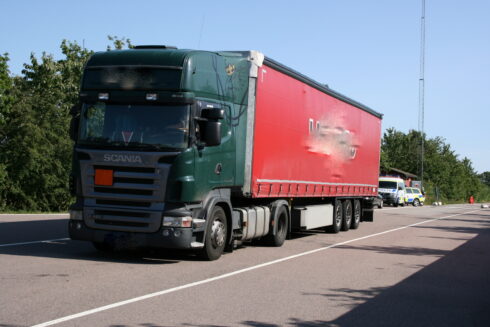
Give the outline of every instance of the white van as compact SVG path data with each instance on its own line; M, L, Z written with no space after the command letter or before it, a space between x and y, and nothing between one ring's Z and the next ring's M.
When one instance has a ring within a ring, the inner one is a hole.
M400 178L394 177L379 177L379 186L378 190L379 194L383 197L383 204L391 204L395 206L395 207L399 205L404 206L405 204L405 185L404 181Z

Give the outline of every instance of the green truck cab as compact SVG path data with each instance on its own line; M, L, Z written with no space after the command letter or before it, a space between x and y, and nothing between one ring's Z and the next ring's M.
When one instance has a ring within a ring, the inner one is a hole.
M373 221L372 201L377 192L381 123L381 114L255 51L215 52L179 49L163 46L138 46L133 49L104 52L93 54L85 66L78 103L72 110L71 137L75 142L70 186L76 201L70 208L69 234L72 239L92 242L97 249L105 250L131 247L153 247L194 250L210 261L219 258L225 249L230 251L243 242L261 238L274 246L281 246L290 232L320 228L336 233L358 228L360 221Z
M218 205L231 216L230 192L244 183L244 158L236 158L244 154L246 120L250 70L252 66L251 53L222 53L176 49L158 46L144 46L129 50L95 53L86 64L80 92L80 103L72 109L71 135L75 141L71 187L76 199L70 210L71 216L69 231L72 239L92 241L97 248L103 249L127 246L149 246L171 248L204 248L206 223L202 218L210 214L204 211ZM204 256L214 260L225 247L224 240L230 240L231 228L223 229L218 220L211 232L214 246L204 250ZM226 225L231 227L233 221L228 221Z

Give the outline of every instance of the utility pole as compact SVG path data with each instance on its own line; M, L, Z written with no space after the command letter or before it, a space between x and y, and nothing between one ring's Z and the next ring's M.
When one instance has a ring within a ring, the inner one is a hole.
M423 188L424 182L424 148L425 144L424 119L424 93L425 81L424 77L425 65L425 0L422 0L421 28L421 34L420 57L420 64L419 87L419 108L418 127L421 137L421 142L420 165L420 173L421 185Z

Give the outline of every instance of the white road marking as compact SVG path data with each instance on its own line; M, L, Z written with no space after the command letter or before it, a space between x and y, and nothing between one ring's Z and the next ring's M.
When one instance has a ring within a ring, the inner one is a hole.
M90 315L122 306L171 293L190 288L209 283L247 272L276 264L322 251L347 244L381 235L428 223L435 221L463 215L481 210L474 210L468 212L431 219L424 221L381 232L354 239L338 243L328 246L304 252L264 263L235 271L214 277L164 290L152 293L100 307L63 317L53 320L32 326L33 327L44 327L53 325Z
M70 240L70 238L62 238L58 239L44 240L25 242L17 243L14 243L0 244L0 247L7 247L16 246L33 244L44 243L50 243L59 241L63 241Z

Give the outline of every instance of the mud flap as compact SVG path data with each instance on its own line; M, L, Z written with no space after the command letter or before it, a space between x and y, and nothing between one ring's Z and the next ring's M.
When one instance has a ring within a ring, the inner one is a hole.
M363 208L362 210L361 221L369 222L373 222L374 218L374 211L373 209L369 209Z

